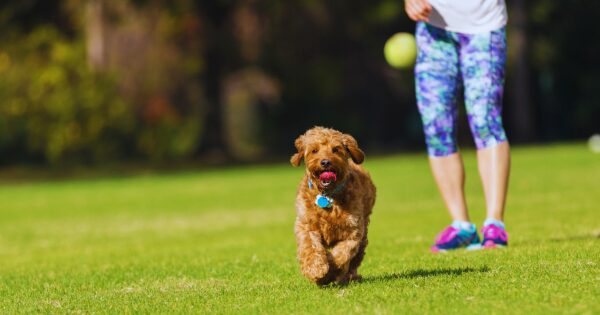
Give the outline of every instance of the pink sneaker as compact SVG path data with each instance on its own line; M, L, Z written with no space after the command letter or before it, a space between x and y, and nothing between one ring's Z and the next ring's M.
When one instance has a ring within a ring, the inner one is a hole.
M465 248L469 246L474 244L478 244L480 240L475 228L473 228L473 232L471 232L454 227L451 225L442 231L437 237L435 243L431 248L431 252L442 252L461 248Z
M508 244L508 235L506 231L501 227L494 224L490 224L483 227L482 232L483 236L483 240L481 244L483 248L487 248L506 247Z

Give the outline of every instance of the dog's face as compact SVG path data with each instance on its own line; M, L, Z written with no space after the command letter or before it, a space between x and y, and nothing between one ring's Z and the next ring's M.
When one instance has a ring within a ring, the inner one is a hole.
M320 127L314 127L299 137L295 141L295 145L298 152L293 155L290 161L293 166L299 166L302 159L304 159L308 175L312 181L322 190L329 190L334 188L337 183L342 183L347 173L350 158L355 163L359 164L363 162L364 158L364 152L359 148L355 139L351 136L332 129Z

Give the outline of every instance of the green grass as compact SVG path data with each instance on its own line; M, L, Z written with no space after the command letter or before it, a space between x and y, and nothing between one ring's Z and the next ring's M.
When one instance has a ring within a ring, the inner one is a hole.
M444 210L423 155L395 156L367 159L366 164L378 188L378 197L370 227L370 243L361 271L365 281L342 287L317 288L301 276L296 262L293 230L295 190L303 170L286 164L196 172L146 175L122 178L86 179L7 184L0 186L0 313L296 313L479 314L596 314L600 313L600 155L591 154L582 144L513 149L513 165L506 221L511 243L507 250L467 252L463 251L435 255L427 252L434 236L449 220ZM472 150L465 153L468 174L467 191L472 216L478 224L484 219L483 200Z

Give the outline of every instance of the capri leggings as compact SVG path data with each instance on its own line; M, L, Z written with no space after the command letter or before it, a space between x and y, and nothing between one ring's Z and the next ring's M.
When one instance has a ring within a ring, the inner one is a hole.
M477 149L491 147L507 140L501 118L504 77L504 70L506 59L506 37L504 28L483 34L466 34L447 31L423 22L418 22L416 32L418 52L415 73L417 102L423 125L429 156L446 156L456 152L458 148L456 139L458 110L457 105L457 95L464 85L464 98L469 124Z

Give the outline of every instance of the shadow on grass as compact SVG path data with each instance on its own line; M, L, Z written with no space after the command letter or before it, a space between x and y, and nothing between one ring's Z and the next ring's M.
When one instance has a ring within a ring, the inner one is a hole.
M425 270L427 269L418 269L410 271L403 273L394 273L379 275L375 276L365 277L360 281L363 283L370 283L379 282L402 279L406 279L423 278L447 275L454 276L460 276L466 273L484 273L490 270L486 265L482 267L478 268L465 267L467 268L448 268Z

